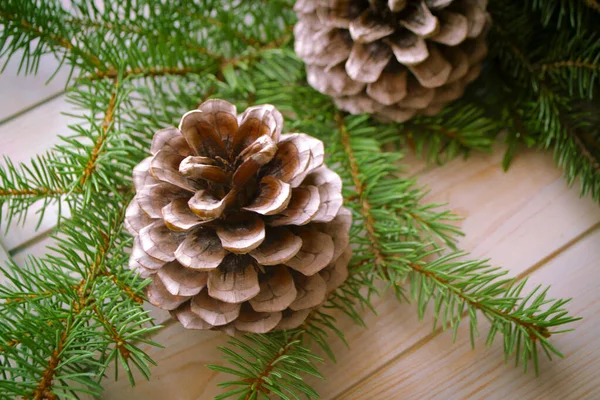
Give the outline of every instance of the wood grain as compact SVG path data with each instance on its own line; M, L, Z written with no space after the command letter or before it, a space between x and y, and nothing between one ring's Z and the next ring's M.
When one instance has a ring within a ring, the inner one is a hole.
M22 55L22 50L14 55L9 63L0 75L0 87L4 96L0 96L0 121L5 120L63 92L68 78L69 72L69 68L63 68L56 74L52 80L48 82L58 67L59 61L52 55L48 54L41 57L38 70L36 75L25 75L22 73L18 74L19 66Z
M8 253L2 244L0 242L0 266L1 266L5 267L10 259L10 257ZM2 282L2 277L0 277L0 282Z
M569 189L555 167L549 154L526 152L518 157L509 174L502 173L500 165L501 152L493 156L480 155L467 161L457 161L443 168L436 168L422 173L420 182L428 182L432 188L429 201L449 201L451 208L465 216L463 227L467 235L460 245L480 256L493 256L493 264L504 264L515 274L523 272L548 258L558 249L570 243L600 220L600 210L590 199L578 199L576 189ZM354 383L368 376L406 350L429 337L431 333L431 321L420 323L412 305L399 305L393 296L387 295L375 303L379 316L366 315L367 330L358 327L345 318L340 318L340 325L350 344L350 351L336 339L331 340L339 364L327 364L321 369L328 381L311 381L324 399L331 399L341 394ZM174 399L208 399L220 392L214 386L228 377L209 371L194 361L195 380L189 381L187 373L180 375L177 371L190 369L188 353L203 354L203 362L207 362L208 355L214 354L205 342L205 337L213 341L213 335L186 331L173 323L157 336L157 340L168 347L161 350L147 349L160 365L153 369L154 378L149 382L141 382L132 390L125 381L105 383L107 399L146 398L162 398L153 395L163 381L168 381ZM208 362L219 363L221 358L216 354Z
M600 229L596 229L549 262L545 267L534 274L526 286L530 289L539 284L552 284L551 295L567 298L573 296L573 300L567 307L572 314L584 318L569 327L577 329L574 333L562 334L552 339L555 346L566 354L565 358L552 361L540 357L540 378L535 378L533 371L524 374L521 368L514 369L503 362L503 345L499 339L490 349L486 349L483 338L477 341L475 350L471 350L467 325L460 329L457 343L453 344L449 332L396 360L370 376L351 391L340 397L346 399L446 399L453 398L476 399L499 399L508 397L517 399L600 399L600 388L598 384L600 360L600 304L597 287L600 276Z
M77 122L74 118L61 113L73 111L73 106L67 103L65 96L61 96L22 114L18 117L0 125L0 148L3 156L7 156L16 164L21 162L27 163L33 156L44 153L60 141L59 135L69 135L68 125ZM31 207L26 223L14 223L7 235L4 225L0 231L0 240L8 251L11 251L36 237L41 232L47 232L55 226L58 213L58 205L47 206L40 228L36 229L38 218L37 212L41 212L41 203Z

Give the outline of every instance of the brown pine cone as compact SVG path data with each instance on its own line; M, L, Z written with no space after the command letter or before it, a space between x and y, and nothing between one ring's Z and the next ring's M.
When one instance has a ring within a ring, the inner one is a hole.
M295 27L295 53L306 62L308 82L313 88L332 97L339 108L354 114L371 113L383 120L403 122L418 114L432 115L440 111L446 104L461 97L467 84L476 79L480 72L482 61L487 53L485 34L489 16L486 11L486 0L298 0L294 7L300 20Z
M348 262L351 254L348 244L351 213L342 207L341 178L324 165L324 147L321 141L302 133L282 134L283 118L279 111L271 105L254 106L237 116L236 106L222 100L209 100L183 116L179 126L158 131L152 140L151 155L134 168L135 198L127 208L125 225L135 239L129 265L142 276L153 278L146 292L150 302L160 308L168 310L188 329L222 329L229 333L240 331L262 333L275 329L297 328L312 309L322 303L327 295L346 279Z

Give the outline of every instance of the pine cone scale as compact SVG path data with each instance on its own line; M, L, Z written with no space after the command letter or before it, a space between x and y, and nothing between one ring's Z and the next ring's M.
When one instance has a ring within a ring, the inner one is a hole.
M390 35L395 31L394 26L379 19L374 14L371 9L367 9L357 18L351 21L349 25L349 32L353 40L360 43L370 43Z
M268 266L284 264L298 253L302 246L302 238L291 233L289 229L281 227L268 227L266 231L266 237L262 244L254 250L248 253L261 265Z
M226 303L241 303L251 299L259 293L260 289L257 272L253 265L245 257L239 261L234 257L226 257L221 268L215 269L209 273L207 288L209 296Z
M237 220L217 225L216 230L218 236L224 249L232 253L241 254L245 254L257 248L265 240L265 225L264 221L253 213L246 213L236 216Z
M218 267L228 253L223 247L220 239L214 231L207 229L199 229L188 234L175 251L174 254L178 262L185 267L199 271L210 271Z

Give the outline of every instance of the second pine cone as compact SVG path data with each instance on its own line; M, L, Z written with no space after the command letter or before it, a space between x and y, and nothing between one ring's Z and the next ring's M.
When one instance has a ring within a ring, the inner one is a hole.
M440 111L446 104L461 97L467 84L477 78L481 69L481 63L487 53L485 37L489 16L486 10L486 0L298 0L294 6L300 20L295 27L295 52L307 63L308 83L318 91L333 97L338 107L353 114L370 113L385 121L403 122L418 114L432 115Z

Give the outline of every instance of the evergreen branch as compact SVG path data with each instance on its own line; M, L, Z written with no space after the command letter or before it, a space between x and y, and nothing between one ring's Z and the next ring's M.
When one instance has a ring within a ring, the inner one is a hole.
M87 276L81 281L76 290L77 296L71 303L71 312L67 320L59 323L66 324L54 349L35 391L31 395L35 400L57 398L52 392L53 381L56 369L62 358L65 343L73 327L73 321L85 310L89 303L89 291L87 290L93 283L103 265L103 261L106 254L110 249L112 242L110 239L111 232L100 232L100 236L104 236L104 241L100 246L96 248L96 258L93 264L87 268ZM113 230L119 227L113 226Z
M32 394L32 398L35 400L56 399L56 397L51 390L57 366L61 360L61 354L70 331L69 324L61 335L56 347L53 351L51 357L48 361L48 365L46 369L43 373L42 377L38 384L37 389Z
M34 188L29 189L24 189L20 190L12 189L0 189L0 197L34 197L38 198L45 197L58 197L68 193L65 189Z
M50 32L46 32L42 27L36 25L32 22L5 11L0 10L0 18L2 18L4 23L11 23L18 29L19 29L35 38L39 38L46 41L51 44L62 48L78 56L99 68L104 69L99 59L95 56L85 51L71 42L66 38Z
M567 131L579 150L579 151L587 160L592 169L600 176L600 161L589 151L587 147L577 134L572 128Z
M298 339L300 339L303 332L301 331L288 336L281 344L281 348L272 357L267 358L266 362L257 377L253 378L247 378L244 382L248 384L252 388L252 392L247 394L244 398L244 400L249 400L257 393L269 393L269 390L262 386L267 385L267 381L270 375L276 367L276 363L286 356L293 348L295 344L299 343Z
M138 304L144 304L144 298L135 292L128 284L124 282L115 274L111 273L108 271L100 271L100 275L108 277L114 284L134 302Z
M50 152L45 155L33 158L29 165L20 164L17 168L9 158L4 157L4 165L0 165L0 206L4 205L7 207L0 207L0 223L4 223L3 218L5 216L7 228L15 218L20 222L24 221L29 207L39 201L43 202L38 222L42 220L46 207L51 204L57 203L69 193L68 186L65 177L57 173L50 165L58 157Z
M534 69L543 72L560 69L567 68L573 68L586 69L592 71L600 72L600 65L589 62L577 60L568 60L564 61L559 61L548 63L544 63L536 65Z
M547 327L538 325L528 321L524 318L511 315L511 313L494 307L479 300L473 295L467 292L463 289L464 283L457 285L452 280L442 277L437 271L433 271L427 268L411 262L409 265L412 270L427 277L434 282L440 288L455 295L470 306L494 317L514 324L527 331L530 337L535 340L540 335L548 339L552 333L548 331Z
M108 132L113 122L115 110L117 91L119 87L119 83L118 79L114 79L114 85L107 108L104 113L104 117L101 126L101 131L92 149L88 162L79 181L80 185L83 186L94 172L97 164L98 158L105 147L106 141L108 136Z
M176 38L153 31L144 30L141 26L131 26L103 21L91 20L86 20L79 18L69 18L64 22L77 26L103 30L108 31L112 31L116 34L124 33L128 33L142 36L146 39L151 39L157 41L164 41L172 43ZM216 59L222 58L222 55L213 53L205 47L201 46L194 42L188 41L184 41L183 44L189 49L200 54L206 55ZM108 71L116 72L114 69ZM96 71L100 73L104 71Z
M376 266L380 273L385 274L386 265L382 251L378 246L379 240L374 227L374 219L371 213L371 206L364 192L364 185L360 177L360 171L352 148L350 142L350 137L345 124L344 119L342 114L338 112L335 117L337 124L342 145L346 154L350 170L351 177L360 205L360 213L363 217L365 223L364 227L371 246L371 250L373 253Z
M229 28L220 21L216 19L206 15L197 13L192 13L188 11L189 16L195 19L201 20L212 26L219 28ZM262 42L247 36L244 33L234 29L230 29L234 36L245 43L250 46L258 46L262 44Z
M110 337L115 344L117 350L120 354L122 358L126 360L130 358L131 353L126 347L127 341L119 334L118 329L114 324L110 322L107 318L99 309L96 304L91 307L93 311L96 315L101 324L104 326Z
M466 156L472 151L491 152L493 142L501 128L495 120L486 115L485 109L474 102L463 99L449 105L435 116L419 116L401 125L400 129L408 144L415 153L428 161L442 164L451 160L462 154ZM464 96L469 97L469 92Z
M137 67L130 70L126 70L121 73L123 78L136 77L134 78L172 76L186 76L189 74L199 74L207 71L205 66L196 68L190 67L162 67L156 66L154 67ZM268 43L249 54L243 56L227 59L219 55L213 55L214 62L218 64L218 74L222 74L223 70L228 67L235 67L240 64L257 60L261 54L269 50L276 48L285 42L291 40L291 35L288 34ZM120 72L115 69L110 69L106 71L97 71L93 74L91 74L79 79L90 81L105 79L116 79Z
M519 47L511 37L509 33L499 22L495 22L492 26L492 29L496 31L504 40L504 44L516 58L520 61L522 65L525 69L531 73L536 69Z

